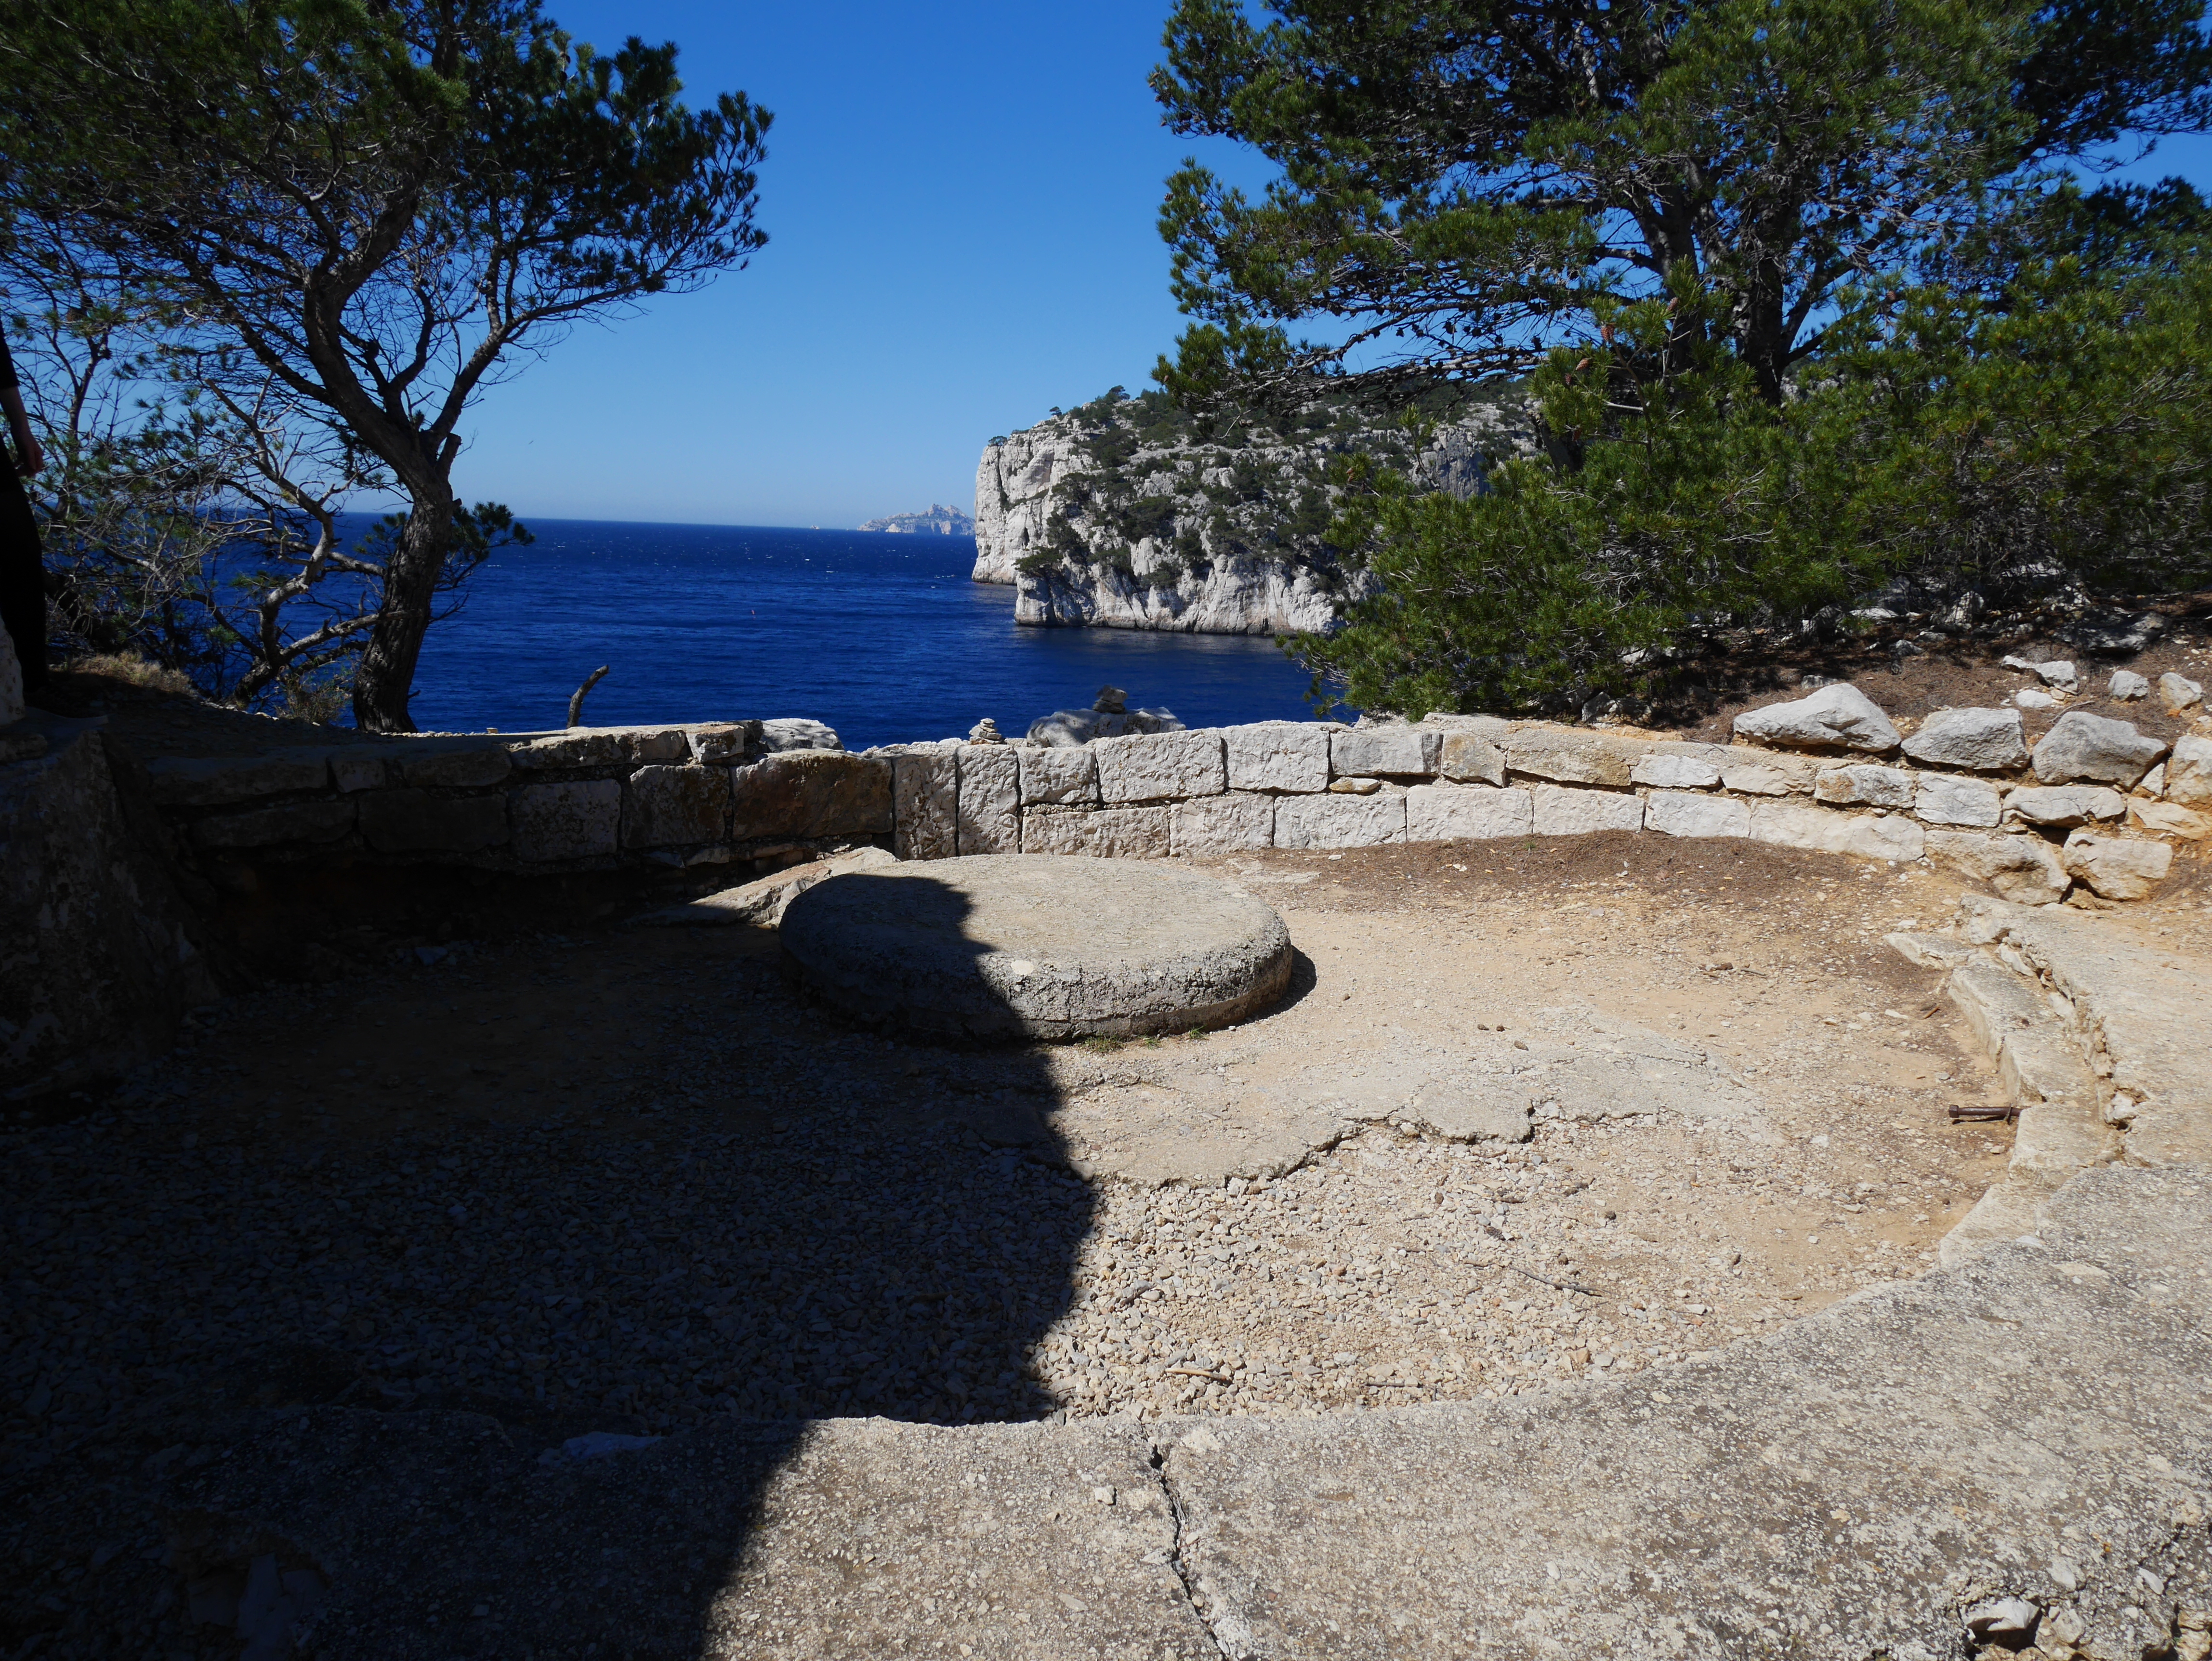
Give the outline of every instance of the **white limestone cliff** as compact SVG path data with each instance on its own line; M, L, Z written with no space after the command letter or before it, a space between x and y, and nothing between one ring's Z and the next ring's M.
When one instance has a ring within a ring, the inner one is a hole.
M1156 393L1139 400L1109 399L994 441L982 452L976 477L975 581L1016 586L1018 623L1244 635L1325 630L1346 606L1376 591L1370 575L1337 564L1319 545L1316 520L1325 520L1337 492L1324 476L1330 458L1359 450L1410 470L1425 486L1466 497L1479 490L1492 458L1534 450L1534 435L1517 403L1480 405L1431 432L1418 456L1395 424L1340 420L1324 429L1287 435L1262 428L1229 443L1204 441L1159 418ZM1121 457L1098 442L1103 423L1119 417Z

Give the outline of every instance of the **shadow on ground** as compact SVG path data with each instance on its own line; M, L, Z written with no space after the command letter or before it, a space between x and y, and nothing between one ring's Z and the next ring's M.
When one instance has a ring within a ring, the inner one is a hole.
M1067 1305L1071 1267L1093 1208L1042 1126L1052 1086L1035 1051L923 1043L860 1030L795 996L777 970L772 935L735 930L561 940L234 1008L193 1053L87 1119L5 1132L16 1297L9 1308L8 1574L0 1654L238 1654L239 1637L198 1620L179 1584L198 1586L201 1615L228 1611L259 1557L331 1581L330 1654L444 1654L676 1655L696 1651L706 1599L731 1576L761 1487L820 1418L869 1416L947 1424L1042 1418L1054 1407L1028 1376L1028 1351ZM681 1445L574 1457L570 1439L683 1430ZM405 1571L377 1587L349 1579L348 1564L368 1557ZM315 1516L315 1538L268 1532L261 1518ZM34 1519L23 1502L44 1492L59 1504Z

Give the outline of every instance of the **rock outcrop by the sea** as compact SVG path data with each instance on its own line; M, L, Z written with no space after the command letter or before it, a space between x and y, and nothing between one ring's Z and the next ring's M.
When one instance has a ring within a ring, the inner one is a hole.
M870 520L856 528L869 532L939 534L966 536L975 534L975 522L967 514L955 507L933 503L927 513L900 514Z
M1091 710L1059 710L1032 722L1025 735L1030 742L1056 747L1077 747L1099 739L1186 730L1184 724L1166 709L1128 710L1126 704L1127 694L1121 689L1109 685L1102 688Z
M1409 472L1422 487L1466 496L1477 491L1493 459L1534 450L1534 435L1517 400L1466 401L1417 442L1400 423L1324 397L1294 416L1235 415L1203 428L1158 392L1131 399L1116 392L1020 432L991 441L977 474L975 581L1015 585L1018 623L1213 633L1267 634L1325 630L1346 605L1376 591L1372 575L1342 562L1324 540L1340 493L1327 474L1332 459L1359 453Z

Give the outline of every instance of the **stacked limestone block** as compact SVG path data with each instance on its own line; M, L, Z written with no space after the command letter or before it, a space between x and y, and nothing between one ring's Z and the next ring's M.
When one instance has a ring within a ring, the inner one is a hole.
M1351 727L1324 722L1279 722L1112 739L1074 748L955 743L905 747L892 754L898 852L906 859L1018 851L1152 857L1217 855L1257 848L1338 849L1418 842L1632 830L1694 837L1732 837L1898 862L1932 858L2029 904L2062 899L2076 882L2106 898L2141 898L2168 872L2176 839L2204 834L2199 806L2212 798L2212 737L2185 736L2172 750L2126 723L2069 712L2030 751L2017 709L1944 710L1930 715L1908 737L1857 689L1840 684L1741 717L1729 745L1650 739L1604 731L1484 717L1432 717L1419 725Z
M276 751L257 757L158 760L148 770L154 797L189 847L208 855L276 854L296 859L340 855L450 862L521 871L600 869L635 862L678 867L759 860L891 834L891 768L886 761L830 749L778 749L759 721L678 727L577 729L546 734L422 739Z

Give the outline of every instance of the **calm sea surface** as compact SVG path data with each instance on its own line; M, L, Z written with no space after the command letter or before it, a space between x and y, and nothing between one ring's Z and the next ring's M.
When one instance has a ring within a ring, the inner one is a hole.
M599 663L611 670L587 699L586 721L600 725L803 715L829 722L850 748L961 734L987 715L1011 736L1053 709L1089 706L1103 684L1125 687L1133 705L1167 706L1191 727L1306 716L1305 677L1268 639L1016 626L1011 587L972 583L973 538L824 531L532 520L534 544L496 552L471 581L461 613L433 626L420 662L411 709L424 730L535 730L562 726L572 691Z

